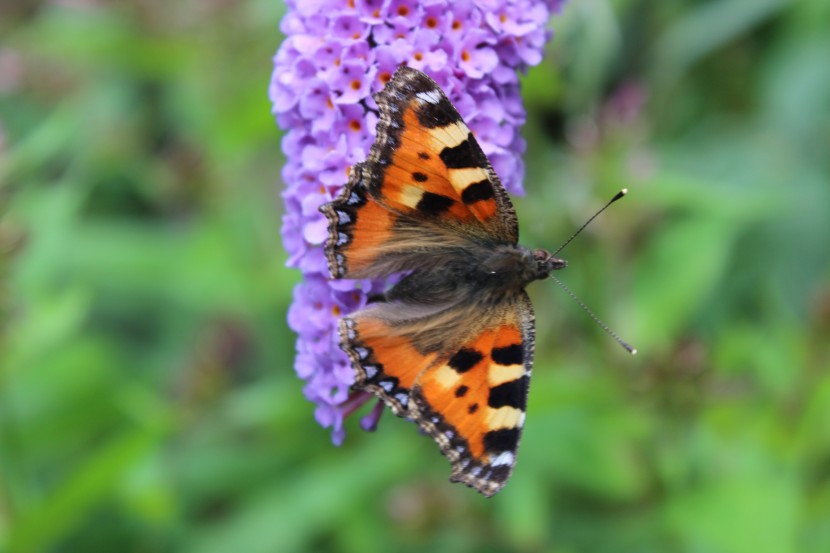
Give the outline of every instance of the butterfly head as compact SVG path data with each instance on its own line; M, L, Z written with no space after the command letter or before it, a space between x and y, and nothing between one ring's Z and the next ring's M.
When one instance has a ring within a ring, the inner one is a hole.
M535 279L545 279L551 272L565 268L567 265L567 261L563 259L554 256L546 250L542 249L535 249L532 253L536 274Z

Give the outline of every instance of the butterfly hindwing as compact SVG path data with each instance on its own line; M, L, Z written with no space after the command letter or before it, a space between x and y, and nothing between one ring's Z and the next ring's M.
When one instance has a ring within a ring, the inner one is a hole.
M412 392L411 416L432 436L452 465L452 480L464 483L491 497L503 487L513 470L524 420L532 364L534 340L534 317L529 299L523 292L512 305L504 307L494 314L484 329L471 339L450 351L451 355L434 364L420 375Z
M452 465L452 480L464 482L489 497L500 490L512 472L524 419L534 342L534 319L531 304L525 293L521 292L511 300L507 299L497 305L472 307L465 302L424 311L420 306L397 303L384 303L372 306L343 319L340 328L342 342L356 369L356 387L370 391L382 399L396 415L412 419L435 440ZM425 337L435 327L446 328L439 341ZM470 313L475 313L478 319L470 320Z
M404 417L409 416L409 406L410 392L421 373L435 361L435 354L424 354L414 347L410 338L401 334L375 309L370 308L358 312L341 320L339 329L342 346L350 358L355 369L355 387L372 392L384 401L394 414Z
M418 261L406 256L408 252L428 253L431 248L442 249L448 238L469 237L488 238L511 244L517 243L518 229L515 211L506 192L474 137L450 101L433 80L417 70L402 66L383 90L375 98L380 110L377 138L366 161L353 166L347 185L336 199L322 208L330 223L326 251L329 267L334 276L344 278L367 278L417 268Z

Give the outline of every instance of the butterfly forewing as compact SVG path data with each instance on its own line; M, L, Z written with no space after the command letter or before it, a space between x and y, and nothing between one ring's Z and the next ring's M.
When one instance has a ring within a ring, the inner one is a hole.
M419 268L418 260L400 254L417 247L424 255L463 240L487 239L515 244L518 238L518 228L514 209L505 190L469 129L446 96L432 79L414 69L401 67L376 99L381 113L376 141L367 160L353 167L348 182L337 199L322 208L330 223L326 251L329 267L334 276L346 278L385 277L388 273Z
M370 391L383 400L396 415L408 417L410 393L421 373L431 365L437 357L435 353L427 354L419 351L413 344L412 335L403 333L390 324L383 311L395 307L387 304L382 304L358 312L341 320L339 329L343 348L349 356L356 373L354 386Z

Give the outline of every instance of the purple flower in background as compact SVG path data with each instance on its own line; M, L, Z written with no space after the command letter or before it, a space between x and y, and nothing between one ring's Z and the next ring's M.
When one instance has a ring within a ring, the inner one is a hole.
M369 295L385 290L389 282L330 280L322 246L327 236L327 219L317 209L334 198L347 181L350 167L366 157L375 138L376 106L370 95L381 90L399 65L406 64L426 72L444 89L477 137L508 192L522 192L524 142L518 130L526 118L519 91L517 71L540 62L545 44L552 34L546 26L551 14L559 11L565 0L287 0L288 10L280 26L286 38L276 54L269 93L278 124L286 131L282 146L288 160L283 170L285 212L282 230L283 242L289 254L288 266L302 270L304 280L296 287L288 318L289 327L297 333L295 371L306 383L304 395L317 406L314 417L322 426L333 428L332 441L339 445L345 436L343 419L373 397L365 392L349 393L354 376L346 355L340 349L336 328L339 317L362 307ZM382 409L378 404L360 423L367 430L374 427Z

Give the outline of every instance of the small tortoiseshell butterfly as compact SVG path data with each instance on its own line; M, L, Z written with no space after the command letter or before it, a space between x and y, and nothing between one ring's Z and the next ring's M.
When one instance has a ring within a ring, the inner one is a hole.
M403 273L408 275L366 307L341 319L339 327L341 345L353 364L356 388L371 391L396 414L414 421L435 440L452 465L451 481L460 481L491 497L504 486L514 467L523 424L534 349L534 312L524 287L567 264L544 250L530 250L518 244L517 217L507 193L461 116L435 82L420 71L402 66L375 99L380 109L377 138L366 161L354 165L345 188L335 200L321 207L329 222L329 235L324 248L333 278L368 279Z

